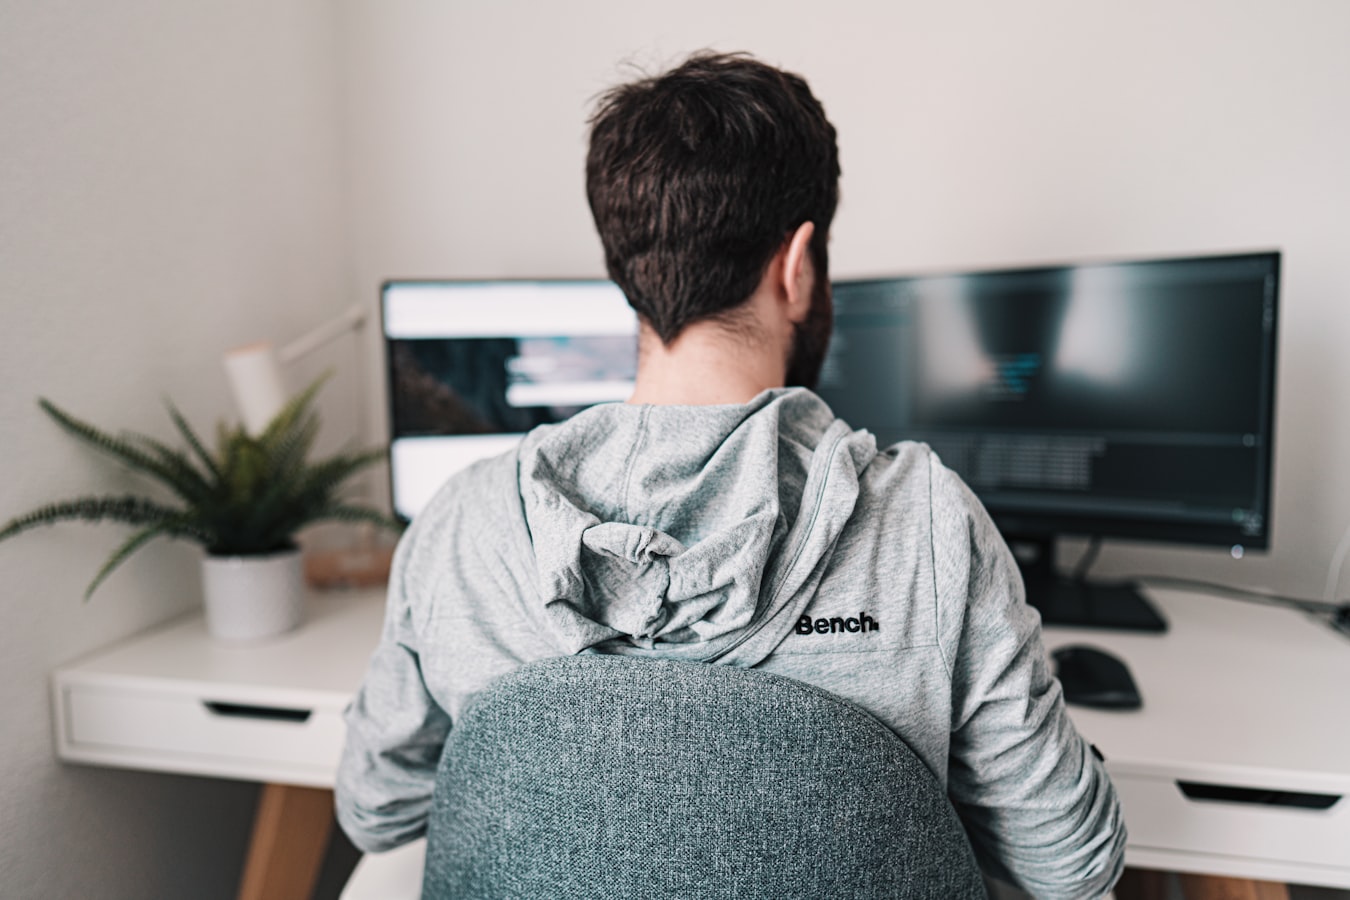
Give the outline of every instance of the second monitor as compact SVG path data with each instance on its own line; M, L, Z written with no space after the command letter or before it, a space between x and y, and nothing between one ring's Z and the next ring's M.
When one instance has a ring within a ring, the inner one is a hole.
M975 491L1011 544L1031 547L1034 560L1024 566L1029 598L1049 622L1160 630L1166 625L1131 588L1069 583L1055 575L1054 538L1059 535L1111 536L1261 549L1269 542L1277 308L1280 255L1267 253L835 282L835 333L818 392L842 419L875 432L881 446L903 439L926 441Z

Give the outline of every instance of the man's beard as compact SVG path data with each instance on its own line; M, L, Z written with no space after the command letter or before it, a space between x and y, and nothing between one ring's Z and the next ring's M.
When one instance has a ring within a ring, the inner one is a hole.
M817 271L812 291L811 303L806 320L794 324L793 342L788 358L785 382L788 387L804 387L812 390L816 388L819 377L827 352L832 331L833 315L831 285L821 266Z

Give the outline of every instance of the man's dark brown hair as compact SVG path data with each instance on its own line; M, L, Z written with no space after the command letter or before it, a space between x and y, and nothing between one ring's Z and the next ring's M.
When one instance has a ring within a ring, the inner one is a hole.
M746 301L759 285L768 262L796 228L810 220L815 226L810 252L817 280L828 278L827 237L838 200L839 167L835 131L804 79L744 55L702 52L667 73L613 88L602 96L593 118L587 165L588 200L604 247L608 272L640 315L667 345L691 322L723 316Z

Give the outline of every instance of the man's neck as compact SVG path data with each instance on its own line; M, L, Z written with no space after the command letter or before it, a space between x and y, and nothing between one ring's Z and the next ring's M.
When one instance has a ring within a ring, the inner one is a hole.
M627 402L636 404L689 405L744 404L765 390L784 386L785 367L782 355L770 340L753 341L731 333L716 323L704 321L689 325L671 345L663 345L654 332L644 325L639 337L639 359L635 390Z

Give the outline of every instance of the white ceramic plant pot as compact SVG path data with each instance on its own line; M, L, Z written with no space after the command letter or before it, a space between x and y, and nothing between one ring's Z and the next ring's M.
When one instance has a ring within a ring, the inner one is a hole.
M208 632L221 641L255 641L284 633L297 627L302 620L305 589L301 551L297 549L273 554L256 556L204 556L202 564L204 605Z

